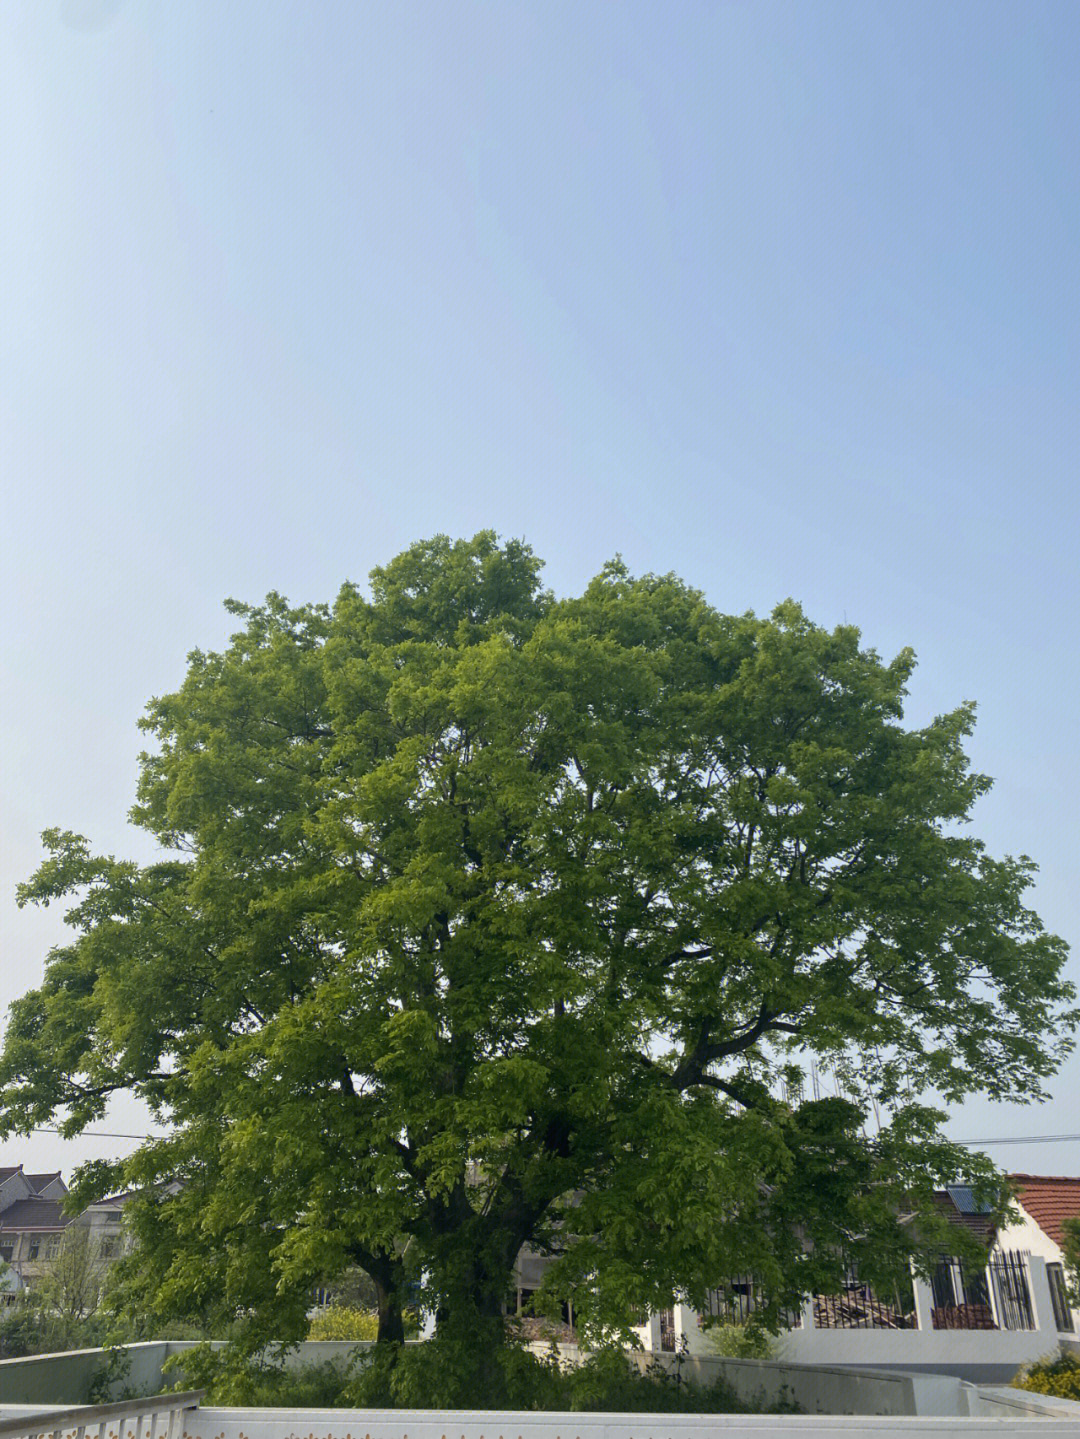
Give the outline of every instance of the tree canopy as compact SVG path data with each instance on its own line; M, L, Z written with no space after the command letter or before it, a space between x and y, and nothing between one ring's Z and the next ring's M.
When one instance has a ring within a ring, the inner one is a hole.
M974 717L968 704L915 729L902 722L913 653L884 662L849 625L826 632L788 601L766 618L724 615L674 575L634 577L616 560L576 598L553 598L528 547L487 534L419 543L371 575L370 595L346 584L332 605L229 604L241 627L223 653L193 652L182 687L149 703L134 822L160 841L162 857L146 866L96 855L79 835L47 831L48 858L20 892L20 903L66 902L73 938L50 953L42 986L13 1004L0 1063L0 1133L60 1118L69 1135L96 1119L116 1090L142 1095L167 1132L119 1167L90 1167L77 1198L122 1181L141 1193L128 1208L142 1244L127 1283L159 1312L245 1314L253 1337L299 1333L310 1283L359 1263L379 1285L383 1338L399 1337L403 1286L418 1281L444 1335L501 1331L500 1311L518 1250L527 1241L556 1255L547 1283L589 1327L625 1325L640 1310L754 1270L781 1304L825 1281L854 1256L870 1273L930 1255L942 1242L931 1191L956 1177L993 1182L989 1163L943 1140L936 1105L976 1092L1012 1102L1039 1098L1076 1022L1062 944L1024 903L1032 861L992 858L965 825L988 780L971 770L963 748ZM836 1094L816 1099L802 1081L810 1058L836 1076Z

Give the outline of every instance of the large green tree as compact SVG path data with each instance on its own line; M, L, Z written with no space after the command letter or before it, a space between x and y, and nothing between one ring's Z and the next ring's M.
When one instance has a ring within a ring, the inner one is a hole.
M134 822L159 840L163 857L147 866L94 856L82 837L50 830L47 857L20 902L67 901L72 940L49 954L43 985L14 1004L0 1062L0 1132L23 1131L59 1115L68 1134L95 1120L114 1091L140 1094L168 1130L121 1167L90 1170L80 1195L121 1180L141 1190L130 1212L143 1244L127 1283L159 1312L244 1314L254 1338L300 1332L309 1283L358 1263L378 1284L382 1338L398 1338L405 1279L421 1275L443 1339L502 1335L501 1309L518 1249L528 1241L557 1255L548 1283L590 1326L617 1325L680 1290L694 1298L726 1275L755 1270L779 1303L826 1282L853 1256L869 1271L900 1268L940 1245L931 1190L958 1175L991 1180L991 1168L941 1139L933 1103L977 1091L1005 1101L1037 1099L1069 1040L1072 991L1060 976L1066 949L1022 902L1034 865L991 858L964 825L989 781L971 771L962 747L974 719L969 705L912 730L901 722L912 653L884 663L848 625L827 633L787 602L767 618L722 615L674 576L634 578L613 562L575 599L553 599L527 546L482 535L418 544L372 575L370 597L346 584L333 606L230 605L242 626L223 654L194 652L181 689L150 704ZM827 1068L835 1095L808 1098L799 1081L810 1059Z

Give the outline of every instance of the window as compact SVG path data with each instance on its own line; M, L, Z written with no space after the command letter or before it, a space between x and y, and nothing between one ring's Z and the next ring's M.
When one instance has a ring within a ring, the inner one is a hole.
M46 1236L38 1234L32 1234L30 1237L27 1258L32 1261L37 1260L41 1252L43 1246L46 1240Z
M1059 1332L1075 1332L1064 1275L1063 1265L1059 1263L1046 1263L1047 1274L1056 1326Z
M13 1257L14 1245L13 1240L5 1240L0 1243L0 1261L6 1263L10 1263Z
M110 1236L102 1239L100 1243L100 1254L103 1259L112 1259L118 1256L120 1249L120 1241L118 1236Z

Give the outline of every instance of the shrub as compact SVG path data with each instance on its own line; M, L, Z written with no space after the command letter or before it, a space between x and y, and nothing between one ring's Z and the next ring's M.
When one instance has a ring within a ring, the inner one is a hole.
M711 1326L704 1332L714 1354L724 1357L766 1359L770 1357L772 1347L769 1335L761 1329L751 1326L731 1323Z
M673 1373L655 1361L642 1373L622 1349L596 1351L579 1365L562 1365L555 1349L543 1357L512 1344L480 1356L452 1343L436 1341L406 1349L376 1348L343 1393L343 1401L358 1407L373 1407L555 1410L586 1412L668 1412L713 1413L745 1412L746 1408L720 1379L709 1387L690 1384L678 1363Z
M286 1370L282 1357L276 1362L247 1355L230 1346L215 1350L208 1342L167 1359L162 1371L178 1376L172 1387L178 1390L193 1388L205 1390L207 1404L249 1407L332 1407L344 1403L342 1393L349 1374L348 1368L331 1362Z
M334 1305L326 1309L310 1321L308 1335L310 1340L340 1340L373 1341L377 1339L378 1325L378 1315L371 1311L354 1307Z
M322 1311L310 1321L307 1337L312 1340L336 1340L373 1341L377 1340L378 1324L378 1314L372 1310L335 1303ZM406 1338L417 1338L420 1328L419 1316L415 1310L406 1309L403 1314L403 1325Z
M1038 1393L1071 1400L1080 1401L1080 1358L1069 1353L1040 1360L1024 1369L1013 1381L1013 1386Z
M671 1371L654 1360L643 1372L622 1349L596 1351L579 1365L561 1363L555 1347L544 1357L512 1344L478 1353L452 1341L433 1341L420 1345L378 1345L356 1355L347 1368L330 1363L293 1370L203 1345L167 1362L170 1368L183 1368L185 1378L177 1387L205 1388L208 1403L252 1407L309 1407L510 1409L544 1411L717 1414L746 1412L749 1408L720 1379L709 1386L691 1384L678 1361ZM775 1412L799 1412L789 1404L774 1406Z

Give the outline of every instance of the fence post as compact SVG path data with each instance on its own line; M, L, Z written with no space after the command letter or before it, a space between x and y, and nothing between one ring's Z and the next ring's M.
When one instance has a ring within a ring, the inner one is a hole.
M934 1299L932 1286L912 1269L912 1278L917 1324L919 1330L929 1332L933 1330L933 1315Z
M1057 1325L1047 1273L1045 1258L1030 1253L1027 1257L1028 1272L1031 1294L1034 1326L1036 1330L1047 1330L1056 1335Z
M661 1316L659 1311L649 1311L645 1328L644 1347L647 1352L659 1353L662 1347L661 1336Z
M815 1309L815 1300L813 1294L804 1297L801 1313L801 1326L804 1331L812 1331L816 1328Z

